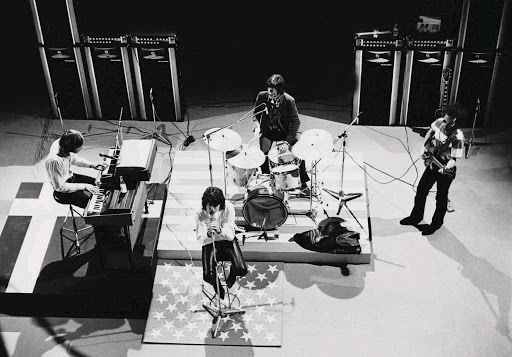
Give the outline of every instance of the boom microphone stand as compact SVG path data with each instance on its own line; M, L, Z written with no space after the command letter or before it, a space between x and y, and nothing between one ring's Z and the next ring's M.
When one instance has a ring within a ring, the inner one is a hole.
M354 124L362 112L360 112L353 120L350 124L341 135L338 136L338 139L343 138L342 151L342 161L340 190L337 194L330 190L324 189L325 190L334 197L338 199L339 205L337 215L339 215L342 207L346 208L350 214L363 229L361 223L357 219L353 212L350 209L347 204L347 202L362 196L362 193L346 193L343 191L344 177L344 168L346 152L347 132L350 127Z
M476 145L485 144L480 142L475 142L474 137L474 131L476 123L476 121L479 115L480 111L480 100L481 99L477 98L477 104L474 116L472 127L471 135L470 139L465 141L465 144L467 148L465 154L465 158L467 159L469 158L469 154L473 145Z

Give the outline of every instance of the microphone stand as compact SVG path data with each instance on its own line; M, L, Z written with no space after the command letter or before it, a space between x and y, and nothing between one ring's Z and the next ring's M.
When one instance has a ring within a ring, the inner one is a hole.
M61 125L63 131L65 131L64 127L63 120L60 109L57 96L58 93L55 93L54 97L57 110L59 117Z
M357 219L353 212L350 209L347 204L347 202L362 196L362 193L346 193L343 191L344 177L344 168L346 152L347 134L348 129L356 122L362 112L360 112L353 120L350 124L341 135L339 135L335 143L340 139L343 138L342 151L342 158L341 179L339 192L337 194L331 190L325 189L324 190L334 197L338 199L338 208L337 215L339 215L342 207L346 208L350 214L363 229L361 223Z
M147 134L139 137L143 139L148 138L154 138L170 146L172 145L168 138L164 137L160 132L163 127L162 133L165 133L165 127L163 122L157 127L156 120L156 111L153 99L152 88L150 90L150 98L153 118L154 128L153 132ZM189 139L179 128L175 123L171 121L171 122L185 138L185 141L190 143L190 142L194 141L193 136Z
M474 137L474 132L477 118L478 118L480 111L480 100L481 99L477 98L477 104L474 116L472 127L471 135L469 140L465 140L465 144L467 148L465 154L465 158L467 159L469 158L469 154L471 150L472 146L476 145L485 144L480 142L475 142Z

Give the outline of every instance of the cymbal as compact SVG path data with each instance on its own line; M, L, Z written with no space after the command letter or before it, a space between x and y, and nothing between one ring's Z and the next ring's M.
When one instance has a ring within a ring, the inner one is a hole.
M308 136L300 139L292 148L292 151L294 155L301 159L309 162L319 160L327 155L332 151L334 146L331 140L326 140L323 141L314 136Z
M252 169L260 167L265 161L265 156L263 152L257 147L246 144L242 144L242 149L237 155L232 157L227 160L232 166L243 169Z
M301 134L300 138L303 138L314 137L322 141L327 140L332 142L332 135L328 131L321 129L310 129L305 131Z
M206 131L203 135L203 139L206 144L212 149L225 152L234 150L239 149L242 144L242 139L240 135L234 131L230 129L225 129L217 130L220 128L213 128ZM209 133L213 133L209 137L208 136Z

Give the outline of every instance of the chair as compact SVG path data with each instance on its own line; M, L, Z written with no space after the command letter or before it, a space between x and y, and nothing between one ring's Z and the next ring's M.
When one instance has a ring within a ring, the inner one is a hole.
M61 247L61 252L63 259L76 255L80 254L80 245L83 243L93 235L94 231L92 231L89 233L82 235L81 231L82 232L89 229L93 229L93 225L85 225L81 228L79 228L76 219L75 214L83 218L83 215L78 212L71 203L61 199L54 193L53 197L57 203L69 205L69 209L67 213L63 223L60 229ZM72 242L70 247L66 254L64 254L64 239ZM68 217L71 216L73 228L72 229L65 227ZM73 236L69 237L64 234L64 232L69 232L73 234ZM73 255L73 248L75 248L75 252Z

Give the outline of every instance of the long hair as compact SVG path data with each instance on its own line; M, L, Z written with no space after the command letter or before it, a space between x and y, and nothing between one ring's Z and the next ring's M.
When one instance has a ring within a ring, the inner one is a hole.
M211 186L207 188L203 194L202 199L202 206L203 210L207 210L206 209L207 204L211 204L209 205L215 207L219 205L220 205L219 209L224 211L225 207L225 198L221 189L220 188Z
M285 90L285 81L283 77L279 74L273 74L268 78L266 82L267 88L274 88L277 90L278 94L283 94Z
M76 130L70 129L63 134L59 140L59 155L64 157L69 156L69 153L72 152L83 146L84 139L82 134Z

